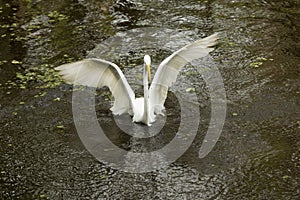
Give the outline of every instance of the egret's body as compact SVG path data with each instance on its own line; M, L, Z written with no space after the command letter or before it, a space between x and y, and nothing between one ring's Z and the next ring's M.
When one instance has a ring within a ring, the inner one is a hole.
M212 46L216 44L218 37L216 33L210 36L196 41L178 50L168 57L160 64L149 89L148 83L151 79L150 69L151 61L149 54L144 56L144 67L143 78L144 94L144 98L136 98L123 73L116 64L100 59L93 58L63 65L56 68L67 82L77 85L84 85L92 87L99 87L108 86L114 97L114 104L111 110L115 115L120 115L126 113L128 113L133 116L133 122L141 122L149 126L155 121L155 116L159 114L163 114L165 100L167 96L168 89L176 79L179 72L183 66L195 59L203 57L213 50Z

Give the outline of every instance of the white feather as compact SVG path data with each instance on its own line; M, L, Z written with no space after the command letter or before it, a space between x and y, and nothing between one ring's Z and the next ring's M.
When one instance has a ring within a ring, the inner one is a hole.
M133 101L135 97L134 93L128 83L124 75L117 65L113 63L104 60L98 59L86 59L81 61L76 62L62 65L56 68L56 70L60 70L60 73L66 81L71 84L78 85L83 85L91 87L100 87L107 86L111 91L115 101L111 110L115 115L119 115L125 113L133 114L132 107Z
M213 50L212 46L216 45L218 38L218 32L210 36L196 41L178 50L168 57L160 64L154 77L150 88L149 95L150 103L152 110L155 114L163 114L162 111L164 108L164 103L167 97L168 89L176 79L179 72L185 65L195 59L203 57Z
M145 55L144 58L144 62L145 64L150 66L151 64L151 59L149 55Z
M164 109L164 103L167 96L168 88L176 79L179 72L183 66L195 59L203 57L213 50L212 46L216 44L218 38L217 33L200 40L198 40L180 49L165 59L159 66L148 93L148 77L147 66L150 66L151 60L149 55L145 55L144 60L144 72L143 76L144 80L144 98L136 98L124 75L117 65L111 62L99 59L92 58L72 63L62 65L56 68L67 82L76 85L85 85L91 87L99 87L108 86L115 100L112 109L113 114L118 115L125 113L128 113L133 116L133 122L142 122L149 126L155 121L155 114L162 114L162 110Z

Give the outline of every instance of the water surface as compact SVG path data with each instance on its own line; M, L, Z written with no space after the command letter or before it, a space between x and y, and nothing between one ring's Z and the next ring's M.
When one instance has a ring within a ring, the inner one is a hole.
M285 1L197 1L193 0L177 1L145 1L141 0L127 1L64 0L60 1L22 1L0 1L0 41L1 45L0 56L0 100L0 198L5 199L35 199L39 198L58 199L118 199L298 199L300 195L299 184L300 161L299 114L299 70L300 60L299 37L300 6L298 1L291 0ZM192 82L198 99L201 118L197 135L187 152L171 165L151 173L137 174L125 173L111 168L96 160L85 148L81 142L74 125L72 113L72 86L62 83L52 68L57 65L91 56L103 41L129 31L147 27L155 27L159 30L175 30L183 34L172 41L168 31L159 32L158 39L171 41L169 49L142 44L138 46L130 44L110 58L121 67L129 82L138 95L142 94L140 70L138 66L142 64L142 55L150 52L153 57L154 67L180 45L188 41L206 36L216 32L222 32L222 39L216 50L210 55L222 75L227 95L227 117L222 134L213 151L203 159L198 159L198 152L208 127L211 112L209 92L203 79L191 66L184 69L177 82L172 88L166 103L167 111L167 122L161 134L149 140L133 138L125 134L117 127L110 111L109 94L107 90L99 90L96 100L97 117L113 142L123 149L137 151L142 147L151 150L160 148L169 142L176 132L180 118L180 110L173 92L186 86L180 83Z

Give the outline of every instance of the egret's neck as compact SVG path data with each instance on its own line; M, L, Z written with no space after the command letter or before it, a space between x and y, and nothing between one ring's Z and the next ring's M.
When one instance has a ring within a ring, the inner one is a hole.
M146 67L146 66L144 67L143 78L144 94L144 118L146 122L146 124L149 124L149 96L148 79L148 73Z

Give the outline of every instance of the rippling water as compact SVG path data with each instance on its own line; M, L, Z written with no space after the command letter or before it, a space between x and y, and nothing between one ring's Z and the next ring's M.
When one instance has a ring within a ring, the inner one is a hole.
M0 94L1 98L0 109L0 199L35 199L39 198L58 199L204 199L298 199L300 195L299 184L300 159L299 126L299 74L300 60L299 37L300 6L298 1L197 1L193 0L177 1L145 1L141 0L123 1L68 0L52 1L0 1L0 45ZM184 68L176 84L172 87L166 103L167 111L167 125L159 135L148 140L136 139L125 134L115 125L115 119L109 111L110 103L108 90L99 90L96 100L97 116L109 138L120 147L126 150L138 150L142 147L151 150L161 148L173 138L178 127L180 111L174 92L187 87L195 88L199 104L201 119L196 137L189 149L175 162L169 166L151 173L135 174L120 172L98 161L86 150L77 134L72 115L72 90L70 85L60 83L58 78L51 69L60 64L92 56L100 57L104 54L101 45L116 42L116 37L137 39L129 32L150 27L157 33L155 41L144 42L139 45L129 41L126 47L105 52L106 58L117 63L121 67L129 82L138 95L142 94L140 70L138 66L142 64L141 56L149 52L153 57L154 68L174 50L190 41L218 32L222 33L221 42L210 58L218 68L223 78L227 97L227 116L222 134L213 151L202 159L198 159L198 152L208 127L211 113L209 92L203 78L191 67ZM169 44L163 47L151 45L158 41Z

